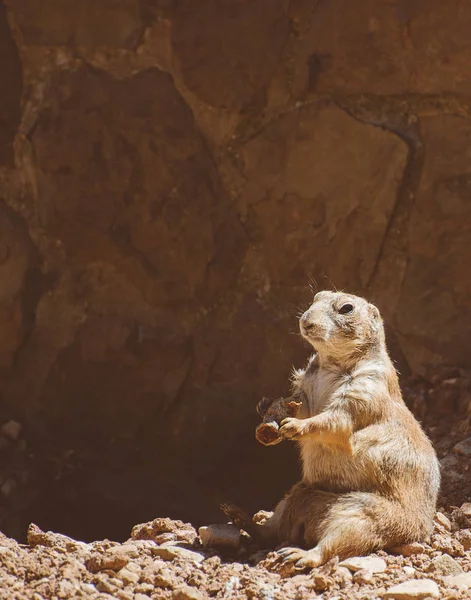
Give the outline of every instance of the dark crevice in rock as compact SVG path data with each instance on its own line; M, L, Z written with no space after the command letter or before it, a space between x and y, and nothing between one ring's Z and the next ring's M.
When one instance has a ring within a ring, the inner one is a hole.
M408 232L410 217L422 170L424 149L420 134L417 116L402 105L402 110L390 111L390 99L372 98L370 102L360 101L359 106L348 100L344 103L339 100L339 106L361 122L388 130L400 137L408 146L407 160L395 202L387 223L375 263L366 286L368 297L383 307L383 317L387 322L387 334L390 350L395 358L398 368L402 376L410 376L411 370L395 332L394 312L400 298L408 260Z
M391 274L392 263L407 261L407 228L416 190L419 182L423 158L423 145L420 139L420 133L417 122L417 115L409 113L406 107L400 112L391 112L389 106L378 98L372 101L371 105L365 104L357 106L352 102L338 102L339 106L347 111L350 115L366 124L379 127L392 132L402 139L408 145L408 152L407 161L400 186L398 190L396 201L390 214L384 237L379 250L378 256L366 287L369 293L374 297L378 288L383 289L385 276L394 290L401 286L402 278L393 281L392 273L399 276L404 273L402 269L393 269Z

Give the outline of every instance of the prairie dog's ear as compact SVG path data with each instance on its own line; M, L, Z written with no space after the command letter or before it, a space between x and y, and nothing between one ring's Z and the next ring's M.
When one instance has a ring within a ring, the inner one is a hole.
M368 304L368 308L369 314L374 321L380 321L381 319L381 317L378 308L372 304Z
M383 325L381 316L379 311L377 307L369 303L368 306L368 313L371 319L371 328L376 334L380 334L383 329Z

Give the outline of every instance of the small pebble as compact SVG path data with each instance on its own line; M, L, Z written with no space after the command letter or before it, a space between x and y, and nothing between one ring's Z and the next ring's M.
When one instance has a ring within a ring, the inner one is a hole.
M212 525L200 527L198 531L203 546L225 549L236 549L240 547L241 537L240 529L234 525L224 524L216 524Z
M464 550L470 550L471 548L471 530L467 529L464 529L457 532L456 537L459 542L463 546Z
M457 539L453 538L448 534L433 534L431 544L433 549L453 556L462 556L464 553L464 549L460 542Z
M471 588L471 572L464 573L454 575L445 577L444 582L447 587L455 587L465 589Z
M118 573L118 577L122 580L125 585L135 584L139 582L140 578L140 574L141 568L136 565L130 565L121 569ZM132 566L137 566L140 572L136 572L136 570L129 568Z
M345 567L339 566L338 566L335 571L336 579L337 579L340 586L340 587L344 587L349 583L352 581L353 577L351 571Z
M177 546L157 546L153 551L154 555L158 556L165 560L170 561L174 560L176 558L180 558L192 561L197 563L201 562L206 558L203 554Z
M324 592L330 588L333 584L333 579L324 573L315 573L313 577L316 591Z
M81 590L82 590L87 594L96 594L97 590L95 586L91 584L87 583L81 583L80 586Z
M402 545L391 548L391 552L396 554L400 554L407 557L412 556L417 554L421 554L425 552L424 546L420 543L416 542L411 543Z
M460 510L461 514L466 518L471 520L471 503L467 502L461 505Z
M180 586L173 591L172 598L174 600L204 600L204 595L198 589L187 586Z
M360 570L355 572L353 576L353 580L357 583L361 585L370 583L372 581L373 577L373 573L371 570L367 569L362 569Z
M95 586L98 591L104 593L112 594L117 591L117 588L111 584L107 578L102 578L104 579L95 580Z
M385 561L382 558L370 556L368 557L355 557L349 558L339 563L339 566L347 567L350 571L355 572L361 570L367 570L373 573L377 573L385 571L387 566Z
M226 584L225 583L224 590L224 596L229 598L233 597L235 591L239 589L240 587L240 578L238 577L232 576Z
M463 571L462 567L450 556L448 554L444 554L433 558L427 570L434 573L438 575L446 576L455 575L462 573Z
M441 512L437 512L435 516L435 522L444 527L447 531L451 531L451 523L449 519L442 513Z
M468 457L471 456L471 437L470 437L458 443L452 448L452 452L453 452L459 455Z
M437 584L432 580L426 579L414 580L410 580L394 586L385 591L383 598L386 600L388 599L401 600L421 600L431 598L440 598L440 592Z
M132 559L140 557L139 556L139 552L137 546L133 544L129 544L125 543L126 544L120 545L116 551Z
M87 560L85 564L88 570L92 573L96 573L100 571L109 570L118 571L127 565L130 560L128 556L117 551L110 550L103 553L93 553Z

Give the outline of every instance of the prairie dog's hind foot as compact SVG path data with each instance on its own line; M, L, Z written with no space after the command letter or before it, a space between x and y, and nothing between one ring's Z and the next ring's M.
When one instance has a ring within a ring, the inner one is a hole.
M294 567L300 570L317 567L323 564L321 553L316 548L309 550L305 550L295 547L286 547L278 550L277 553L283 563L294 563Z

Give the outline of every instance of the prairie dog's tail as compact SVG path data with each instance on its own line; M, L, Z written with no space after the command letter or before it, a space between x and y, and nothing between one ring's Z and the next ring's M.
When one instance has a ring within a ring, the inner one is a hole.
M235 505L231 503L223 503L219 506L222 511L236 526L245 531L252 536L256 529L256 525L253 520L247 512Z

